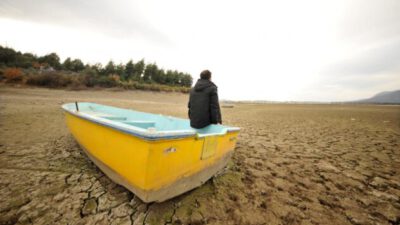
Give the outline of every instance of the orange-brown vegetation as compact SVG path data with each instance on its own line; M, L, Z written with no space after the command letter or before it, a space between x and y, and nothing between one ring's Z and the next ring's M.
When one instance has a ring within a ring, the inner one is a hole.
M17 68L8 68L4 70L4 76L6 80L6 82L10 82L9 83L22 81L23 77L23 75L21 69Z

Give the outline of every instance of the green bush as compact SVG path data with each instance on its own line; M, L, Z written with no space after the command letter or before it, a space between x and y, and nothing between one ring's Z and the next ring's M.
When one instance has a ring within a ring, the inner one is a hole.
M94 80L95 84L95 86L106 87L106 88L113 87L117 86L117 82L111 77L99 76L101 77L96 77L98 78Z
M3 69L0 68L0 81L4 79L4 74Z
M66 87L74 82L73 78L75 77L69 75L65 75L57 72L46 72L46 73L30 75L27 79L26 83L30 85L42 86L46 87L55 88Z
M129 90L144 90L160 92L160 91L169 92L177 92L188 93L190 89L189 87L182 86L178 84L173 85L156 83L152 81L144 82L145 81L124 80L120 80L120 76L116 74L107 76L103 75L99 75L97 71L91 68L87 68L83 71L77 73L69 71L42 71L42 73L38 73L38 70L31 68L22 70L18 68L6 68L0 68L0 80L3 79L10 80L11 78L18 77L18 79L12 79L19 83L25 83L29 85L39 86L53 88L67 88L71 90L80 90L85 89L88 87L117 88Z
M120 87L127 90L146 90L155 91L160 92L158 91L173 92L177 92L188 93L190 89L190 88L179 86L174 86L162 85L154 83L148 83L133 81L126 81L122 82L119 82L118 85Z
M77 79L77 83L78 82L84 86L89 87L94 87L96 84L96 78L93 76L87 75L89 74L85 74L83 75L78 75Z

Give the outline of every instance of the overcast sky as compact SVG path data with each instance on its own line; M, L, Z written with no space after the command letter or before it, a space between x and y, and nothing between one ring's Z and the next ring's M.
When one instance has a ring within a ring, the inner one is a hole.
M111 59L118 63L125 63L132 58L135 62L144 57L146 62L155 62L164 69L174 69L191 74L195 81L203 69L210 69L213 74L213 80L218 86L220 98L238 100L319 101L339 101L366 98L379 92L400 89L400 0L319 1L286 0L274 1L213 1L209 0L197 1L172 0L166 1L147 0L143 1L121 0L110 1L102 0L37 0L33 1L11 0L0 0L0 45L7 46L23 52L30 52L40 55L57 52L63 61L66 57L79 58L88 63L100 62L104 64Z

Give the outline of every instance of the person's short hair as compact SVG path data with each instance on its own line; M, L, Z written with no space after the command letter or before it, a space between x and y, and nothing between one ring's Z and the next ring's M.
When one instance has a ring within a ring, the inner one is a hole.
M201 79L205 79L209 80L211 77L211 72L209 70L205 70L200 73L200 77Z

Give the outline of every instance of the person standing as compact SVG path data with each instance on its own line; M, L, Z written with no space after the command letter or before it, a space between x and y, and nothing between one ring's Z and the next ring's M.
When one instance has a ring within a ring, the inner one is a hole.
M208 69L201 72L200 77L193 88L190 91L189 101L188 106L188 115L190 120L190 124L192 128L200 129L205 127L211 124L222 124L222 121L219 103L217 90L217 86L211 81L211 73Z

